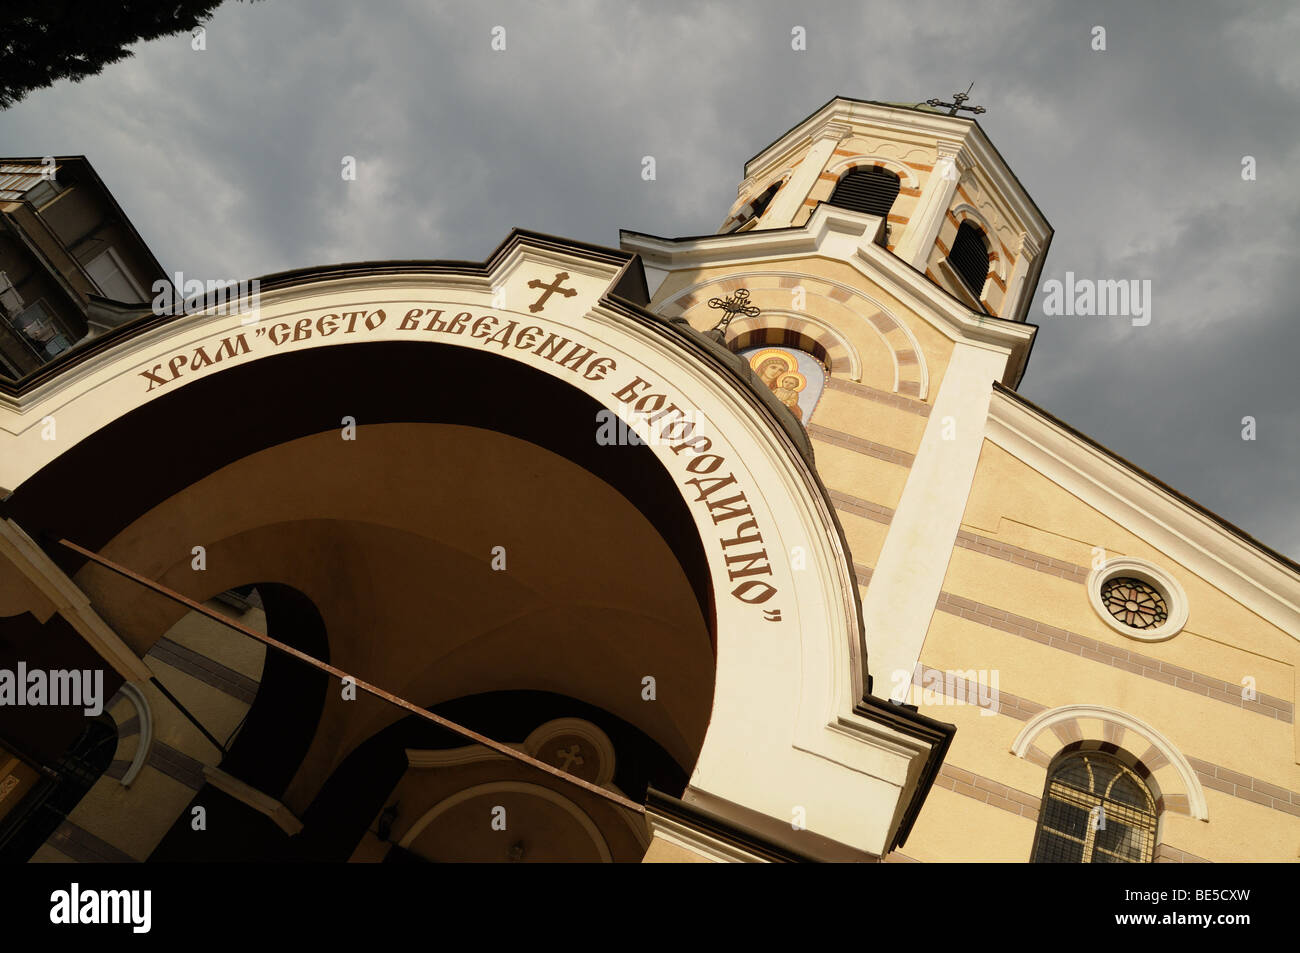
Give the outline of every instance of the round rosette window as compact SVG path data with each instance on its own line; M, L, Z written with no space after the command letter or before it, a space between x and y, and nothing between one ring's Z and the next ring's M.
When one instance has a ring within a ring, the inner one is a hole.
M1153 564L1127 557L1110 559L1099 569L1093 571L1088 582L1090 600L1101 618L1114 630L1132 638L1148 641L1160 641L1170 638L1184 627L1187 617L1187 600L1179 584L1166 572Z

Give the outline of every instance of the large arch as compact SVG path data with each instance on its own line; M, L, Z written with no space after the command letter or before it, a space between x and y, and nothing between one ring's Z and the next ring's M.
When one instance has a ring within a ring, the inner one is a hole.
M570 473L586 498L606 487L627 525L653 528L681 583L668 629L694 613L699 631L711 634L717 669L703 719L664 715L654 737L691 772L691 789L764 817L783 819L799 804L817 835L879 855L915 809L918 777L933 770L933 744L862 704L866 667L857 591L843 534L814 471L806 439L751 382L742 361L687 328L644 311L644 280L628 256L517 232L484 264L373 263L270 277L254 311L145 318L73 355L0 406L0 485L14 487L3 514L42 539L66 536L196 599L256 578L293 586L319 603L330 558L337 558L348 582L369 580L361 553L383 555L400 570L405 556L484 571L489 553L468 553L408 525L424 499L451 500L468 491L451 480L421 482L438 461L428 447L445 447L466 470L509 447L516 477L547 466L555 487ZM46 550L86 593L115 634L140 657L174 614L52 544ZM301 768L284 794L286 803L305 805L346 749L323 752L312 774ZM382 487L407 507L396 519L384 494L349 493L376 465L351 450L379 446L388 475ZM546 516L545 503L514 494L474 500L469 512ZM597 438L602 412L645 427L654 439L642 446ZM90 506L68 491L95 472L114 506ZM437 702L433 680L403 686L425 705ZM201 575L190 568L190 552L204 544L209 566ZM616 638L584 642L613 658ZM336 658L336 624L326 617L331 660ZM365 639L344 642L364 664ZM850 816L838 809L846 797L864 806ZM428 582L408 573L404 584L415 590ZM454 524L455 505L437 511ZM667 558L646 563L669 573Z
M144 456L150 441L174 419L214 437L182 464L150 474L123 473L107 486L118 506L63 505L48 527L60 535L86 534L90 546L197 600L254 581L265 605L270 635L427 707L463 693L544 688L569 694L638 722L689 771L703 742L713 694L713 599L703 549L681 497L647 446L603 446L595 440L599 406L577 390L486 353L459 354L440 344L401 342L332 347L326 352L277 355L202 381L120 417L26 482L11 503L17 521L28 524L66 498L78 475L110 455ZM221 768L300 813L348 751L401 713L380 703L343 701L320 673L268 652L261 691ZM186 607L142 594L98 566L67 564L75 580L141 657L185 615ZM225 427L225 409L237 400L268 408L286 385L294 396L266 414L268 431ZM421 400L431 364L444 388L466 404ZM665 684L659 704L646 706L639 696L647 673ZM353 441L329 421L359 419ZM203 546L206 569L192 569L192 547ZM501 401L520 392L531 396L524 407ZM493 551L500 546L505 568L493 569ZM347 373L354 391L340 391L337 381Z

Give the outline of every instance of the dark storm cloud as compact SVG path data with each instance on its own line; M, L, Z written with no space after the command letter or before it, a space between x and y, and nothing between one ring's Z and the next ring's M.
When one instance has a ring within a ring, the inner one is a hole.
M1143 328L1119 318L1029 317L1042 327L1022 389L1026 396L1275 547L1300 557L1300 400L1294 377L1300 339L1292 282L1300 270L1294 227L1300 203L1297 183L1300 14L1280 2L1241 10L1213 4L819 3L797 10L780 3L583 3L467 4L271 0L257 5L226 4L209 26L203 53L184 36L150 43L97 78L40 92L0 118L0 153L86 153L166 266L200 277L239 277L333 261L396 258L481 258L516 225L613 246L620 226L669 236L713 232L734 200L744 160L834 95L915 102L976 84L973 101L990 109L980 122L1057 230L1044 277L1135 278L1153 282L1152 322ZM1241 181L1241 156L1257 157L1259 181ZM1259 440L1241 441L1241 417L1257 417ZM1090 50L1091 27L1107 28L1107 51ZM807 29L807 52L789 48L794 25ZM343 156L357 158L358 181L342 181ZM507 50L491 51L491 29L505 26ZM657 180L641 180L641 159L655 157Z

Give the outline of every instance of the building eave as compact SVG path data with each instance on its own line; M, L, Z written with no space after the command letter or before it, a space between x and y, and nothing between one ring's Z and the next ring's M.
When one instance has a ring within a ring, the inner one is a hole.
M812 140L818 130L828 122L867 123L881 129L903 135L921 134L935 139L965 145L975 162L990 176L999 194L1009 203L1014 214L1023 222L1030 237L1040 249L1039 262L1044 256L1054 230L1044 215L977 121L965 117L941 115L917 108L837 96L783 134L745 163L744 170L747 179L768 165L776 164L781 156Z
M873 240L880 223L879 217L840 209L821 202L803 226L717 235L671 239L624 230L620 234L622 247L641 255L647 266L669 272L727 265L749 266L761 261L799 256L820 256L846 263L896 297L952 340L1006 351L1009 356L1003 383L1013 385L1021 379L1038 326L978 313Z

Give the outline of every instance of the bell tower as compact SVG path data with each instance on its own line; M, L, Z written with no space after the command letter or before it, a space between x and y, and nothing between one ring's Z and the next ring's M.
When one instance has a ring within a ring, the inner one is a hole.
M737 198L718 234L797 227L806 224L821 203L881 218L882 226L875 241L976 312L1023 322L1052 230L975 120L958 114L959 109L983 112L983 108L962 106L967 94L957 93L951 103L900 104L834 99L747 161Z
M716 235L673 239L623 232L621 245L641 257L652 296L650 308L667 319L687 323L740 358L757 391L785 409L778 416L810 446L842 526L858 582L871 694L893 697L917 661L943 582L989 426L988 413L995 386L1018 387L1038 328L1025 320L1052 235L1051 227L972 115L961 92L946 103L901 104L834 98L747 161L737 198Z

